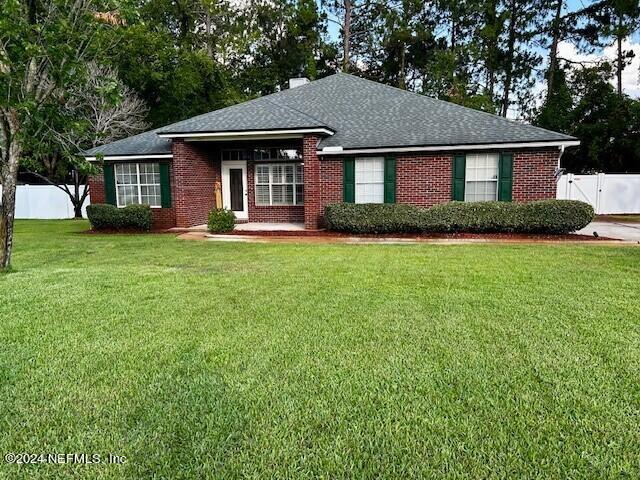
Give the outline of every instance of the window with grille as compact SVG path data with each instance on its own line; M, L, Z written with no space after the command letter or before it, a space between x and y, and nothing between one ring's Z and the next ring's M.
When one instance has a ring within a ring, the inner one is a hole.
M281 205L303 205L303 165L299 163L287 163L285 164L256 164L255 169L255 199L256 205L262 206Z
M496 153L483 153L479 154L467 154L466 159L464 200L469 202L480 201L490 201L497 200L498 176L498 165L499 155Z
M161 207L161 190L160 167L158 163L121 163L114 166L117 206L122 207L131 204L147 204L152 207Z

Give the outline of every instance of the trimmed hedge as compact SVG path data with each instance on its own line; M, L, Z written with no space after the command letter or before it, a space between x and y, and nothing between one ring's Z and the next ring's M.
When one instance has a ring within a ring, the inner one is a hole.
M224 209L214 209L209 212L208 221L208 231L214 233L225 233L233 230L235 225L235 215L232 211Z
M110 204L91 204L87 206L87 215L93 229L98 230L132 230L149 231L152 226L152 217L151 208L147 205L137 205L133 204L120 208Z
M420 209L406 204L368 204L338 203L325 206L324 219L328 229L338 231L353 233L384 233L413 232L418 231L418 225L420 213Z
M565 234L582 228L595 218L593 208L584 202L564 200L545 200L525 203L499 202L495 201L470 203L455 201L437 205L430 208L420 208L402 204L361 204L343 203L328 205L325 209L325 222L330 230L353 233L398 233L402 232L421 233L461 232L480 233L532 233Z

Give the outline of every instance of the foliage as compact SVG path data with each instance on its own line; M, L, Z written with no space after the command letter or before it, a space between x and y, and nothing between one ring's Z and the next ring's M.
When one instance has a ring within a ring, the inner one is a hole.
M640 248L631 246L503 244L441 245L368 245L214 242L185 241L173 235L81 235L87 222L17 220L14 273L0 277L2 336L0 360L5 375L0 393L0 418L6 427L0 437L0 452L38 451L48 445L125 455L125 464L2 465L2 477L35 480L70 477L111 479L168 478L220 479L255 478L640 478L638 458L638 404Z
M426 210L421 216L420 229L426 232L475 232L479 233L490 232L565 234L584 228L594 217L594 211L592 206L584 202L565 200L545 200L524 203L504 202L450 202L434 206Z
M354 233L379 233L414 232L420 229L419 225L421 209L405 204L370 204L336 203L325 206L324 220L328 229L336 231Z
M324 217L328 229L338 231L354 233L386 233L409 232L420 233L463 232L483 233L490 232L537 233L561 234L576 231L586 226L594 217L593 207L583 202L563 200L545 200L526 203L498 202L450 202L437 205L427 209L401 204L363 204L341 203L328 205L325 209Z
M208 231L214 233L224 233L232 231L235 225L235 215L232 211L221 208L220 209L214 208L209 212L208 219Z
M578 148L567 150L562 159L562 166L575 173L587 173L595 171L614 173L633 172L640 172L640 101L624 95L618 95L610 82L612 70L610 65L605 64L596 67L584 68L574 72L569 82L564 82L562 76L558 77L556 93L542 106L534 123L540 126L558 130L578 137L582 143Z
M119 230L128 231L132 230L149 231L152 226L152 213L149 205L140 205L132 204L121 208L108 204L92 204L87 206L86 210L89 221L93 229L98 230Z

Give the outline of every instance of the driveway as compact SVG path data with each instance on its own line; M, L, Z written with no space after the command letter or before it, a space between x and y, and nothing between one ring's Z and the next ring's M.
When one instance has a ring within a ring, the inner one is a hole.
M577 234L592 235L596 231L599 236L612 238L629 241L635 241L640 242L640 223L619 222L605 221L595 221L590 223L587 227L576 232Z

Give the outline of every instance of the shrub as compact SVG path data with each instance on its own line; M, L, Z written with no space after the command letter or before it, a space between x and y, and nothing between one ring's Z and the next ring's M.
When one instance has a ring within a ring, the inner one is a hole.
M117 228L115 226L119 220L119 213L118 208L110 204L91 204L86 207L87 217L93 229L98 230Z
M87 206L87 215L93 229L100 230L136 230L147 231L151 229L152 223L152 216L150 207L147 205L129 205L123 208L118 208L109 204L92 204Z
M423 232L474 232L478 233L501 232L516 232L520 230L519 211L521 204L506 202L491 201L466 203L457 201L432 206L423 212L420 227Z
M594 219L595 213L593 207L585 202L570 200L545 200L521 204L521 212L523 227L523 232L534 233L566 234L583 228Z
M344 203L328 205L325 210L325 222L330 230L354 233L383 233L416 232L436 233L441 232L459 232L482 233L496 232L565 234L582 228L592 221L594 214L593 208L584 202L561 200L545 200L527 203L500 202L494 201L468 203L455 201L437 205L427 209L398 204L348 204Z
M148 231L151 229L153 220L150 206L145 204L138 205L132 204L124 207L125 208L120 209L122 222L122 228Z
M235 225L235 216L232 211L224 209L218 209L214 208L209 212L208 221L208 230L213 233L224 233L232 231Z
M339 203L329 205L325 208L324 219L328 229L336 231L355 233L379 233L412 232L419 231L418 224L420 213L419 208L404 204L366 204Z

